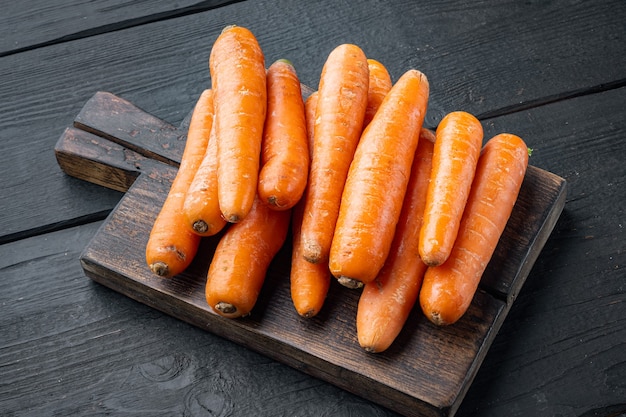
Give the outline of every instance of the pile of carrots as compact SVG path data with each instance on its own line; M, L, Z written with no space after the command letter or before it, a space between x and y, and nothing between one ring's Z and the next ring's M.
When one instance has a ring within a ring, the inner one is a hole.
M422 72L410 68L394 84L386 68L353 44L341 44L330 53L322 69L318 89L305 100L293 64L281 59L266 68L262 49L252 32L241 26L227 26L215 41L209 59L211 87L202 93L194 109L179 170L151 232L146 250L147 265L158 276L169 277L182 273L194 259L202 236L220 236L207 274L206 301L216 313L229 318L243 317L253 310L271 261L291 235L292 251L290 279L292 301L299 316L314 317L322 308L333 278L348 288L361 288L356 320L358 341L367 352L383 352L396 339L418 299L424 315L437 326L453 324L465 314L515 204L528 163L528 148L521 138L504 132L483 143L482 124L468 112L456 111L447 114L434 132L423 127L429 96L429 81Z

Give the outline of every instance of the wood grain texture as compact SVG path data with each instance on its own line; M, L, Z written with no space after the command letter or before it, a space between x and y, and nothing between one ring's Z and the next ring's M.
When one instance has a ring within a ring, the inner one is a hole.
M485 125L487 135L510 130L513 125L520 128L533 151L531 162L547 167L568 181L568 193L565 208L507 318L457 415L497 417L511 413L511 404L515 404L514 416L535 415L610 416L626 413L626 358L623 353L626 349L626 295L623 284L626 261L624 222L624 202L626 198L626 146L622 133L626 128L626 115L618 111L626 99L626 87L617 90L552 104L539 108L489 120ZM512 379L523 382L508 384Z
M211 39L224 25L235 21L256 28L270 57L292 59L304 81L314 86L325 54L340 41L360 42L371 56L385 61L395 77L410 64L427 71L438 95L432 97L428 121L431 126L447 111L459 109L477 111L489 135L505 130L521 135L534 150L530 163L568 180L568 193L564 211L511 308L455 417L553 416L602 417L626 413L626 300L624 290L624 212L626 168L626 125L624 75L625 2L529 1L525 2L397 1L331 2L247 2L180 18L128 27L131 6L139 9L150 2L46 2L45 10L35 13L40 2L4 2L0 16L15 20L0 26L2 40L36 40L38 49L16 50L0 59L0 175L0 306L0 408L3 414L24 416L71 415L319 416L351 416L396 417L396 413L123 296L85 278L78 258L104 219L123 194L63 174L54 156L55 144L87 100L100 90L112 91L176 126L184 118L207 81L206 60ZM87 33L80 19L97 15L102 25ZM68 32L83 37L45 45L40 40L61 40ZM63 5L90 10L79 16ZM115 6L107 10L93 10L104 4Z
M232 0L210 0L200 1L194 0L178 1L174 3L152 0L139 2L124 0L113 0L99 1L96 8L91 2L72 0L55 1L52 5L47 1L30 0L27 8L20 4L9 2L3 5L3 12L0 16L0 57L26 50L116 30L191 13L209 10L232 2Z
M313 319L313 332L297 314L291 303L289 284L290 247L286 246L273 262L263 291L252 315L240 320L229 320L218 316L207 306L204 294L207 268L219 236L205 239L192 267L181 275L168 280L154 276L146 266L144 252L150 230L177 170L163 163L148 175L140 175L82 254L81 261L86 274L94 280L134 299L187 322L210 331L406 415L450 416L454 414L517 294L510 290L503 295L497 292L498 288L519 289L548 237L565 203L565 183L556 176L530 166L509 224L510 228L499 246L507 257L495 257L488 268L488 276L498 277L484 283L484 291L479 291L469 312L457 325L442 329L434 326L416 311L404 333L389 351L380 355L366 354L357 343L354 323L358 292L335 288L326 304L330 310ZM140 144L161 138L160 124L153 117L132 107L131 117L121 116L118 105L122 100L110 94L98 93L79 114L80 125L107 138L119 131L125 142L138 138L131 148L141 148ZM84 179L93 178L103 171L99 168L90 171L88 164L97 159L88 151L86 162L79 162ZM62 159L64 172L73 173L72 165L80 159L79 155L71 159ZM139 125L144 126L145 135L125 135ZM173 152L166 160L180 160L180 153ZM63 154L66 147L60 140L58 154ZM108 150L100 165L111 158ZM98 125L98 129L89 127L92 121ZM529 236L527 243L518 241ZM514 253L520 245L524 250Z
M3 313L0 317L0 404L1 414L9 416L148 415L157 417L186 416L246 416L295 415L294 410L300 416L339 415L356 412L363 416L394 417L395 413L289 367L280 365L253 351L136 302L86 278L78 259L103 222L94 223L0 245L0 276L4 285L0 297Z
M9 240L36 233L44 225L62 224L112 210L121 195L67 179L54 163L53 150L56 141L84 104L96 91L111 91L177 127L209 81L207 61L211 45L221 29L235 21L252 29L260 40L268 62L285 57L293 62L303 83L316 86L324 59L337 44L349 41L361 45L368 55L386 64L395 79L411 66L426 73L433 86L426 123L433 127L446 112L462 109L481 116L522 104L536 105L600 86L609 86L624 78L621 70L625 65L623 21L626 14L626 3L619 0L603 2L597 5L532 2L487 2L468 5L460 0L432 3L370 0L360 3L357 15L348 3L314 2L303 8L299 3L282 0L268 4L246 1L208 11L82 38L0 58L0 97L0 133L4 146L12 153L0 153L0 175L7 180L4 192L6 210L0 211L0 239ZM28 8L23 3L11 3L11 15L23 17ZM15 37L29 38L29 26L15 26ZM63 28L44 18L39 24L55 26L54 34ZM124 6L117 9L118 20L125 19ZM62 210L47 210L52 205L66 208ZM29 212L17 215L25 205ZM38 170L24 168L37 165Z

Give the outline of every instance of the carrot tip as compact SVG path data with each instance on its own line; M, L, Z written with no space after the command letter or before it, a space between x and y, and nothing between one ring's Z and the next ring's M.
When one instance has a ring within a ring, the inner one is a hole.
M322 259L322 250L320 245L316 243L310 242L305 242L303 246L304 246L303 251L304 252L303 256L305 260L311 263L315 264L319 263Z
M431 312L428 316L429 320L434 324L438 326L445 326L451 324L443 318L439 312Z
M242 220L241 216L237 215L238 214L234 214L223 217L225 220L230 223L237 223Z
M150 265L150 270L151 268L152 272L161 277L167 277L169 274L169 268L167 264L163 262L159 261Z
M207 223L205 221L201 220L198 220L193 223L193 230L197 232L198 233L205 233L207 232L209 228Z
M368 353L379 353L379 350L372 346L362 346L363 349Z
M308 319L314 317L316 314L317 316L318 311L314 309L312 309L302 312L298 312L299 315L304 318Z
M363 287L365 285L360 281L356 280L352 278L342 276L338 278L338 282L342 285L348 288L353 289L358 289Z
M293 67L293 66L292 62L288 60L283 58L284 59L279 59L275 62L281 62Z
M233 305L229 303L223 302L219 302L215 305L215 309L222 313L226 315L232 315L236 313L237 312L237 308Z
M238 26L234 24L233 24L225 26L222 30L221 33L224 33Z

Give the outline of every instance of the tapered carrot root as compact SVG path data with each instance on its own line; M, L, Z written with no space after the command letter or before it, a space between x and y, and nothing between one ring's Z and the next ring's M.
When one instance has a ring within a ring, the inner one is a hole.
M312 159L313 148L314 144L314 134L317 103L319 95L317 91L313 91L305 101L305 119L306 123L307 137L309 152L310 159Z
M225 28L215 42L210 54L209 63L213 89L215 93L215 118L218 147L218 193L220 208L225 219L229 222L235 223L242 220L250 210L257 192L261 145L267 105L266 72L263 52L255 36L246 28L235 26L230 26Z
M253 206L245 219L229 227L221 238L216 248L209 268L205 290L206 299L210 307L217 313L225 317L232 318L240 317L249 314L256 303L265 279L267 270L272 260L285 242L289 226L291 214L290 210L279 211L271 209L258 198L255 198Z
M300 237L305 201L303 197L294 208L292 214L292 252L290 276L290 286L292 301L297 312L301 317L308 318L316 316L322 308L330 286L331 274L326 263L312 263L307 261L303 255L302 241ZM310 152L312 152L313 135L315 118L315 111L318 96L317 92L313 92L305 102L305 110L307 130Z
M273 63L268 70L267 77L268 105L262 144L261 161L262 166L259 176L258 192L261 199L272 208L278 210L284 210L292 208L301 198L306 186L310 164L304 104L299 79L294 68L288 61L280 60Z
M202 161L186 193L183 209L183 214L187 225L197 234L201 236L211 236L216 234L224 228L227 223L222 216L219 204L217 185L217 144L215 132L215 125L213 124L210 134L208 146Z
M290 278L290 288L292 301L297 312L301 317L308 318L314 317L319 313L323 306L330 287L331 274L327 263L312 263L307 261L303 255L303 250L300 237L300 231L304 207L304 199L294 207L292 215L292 233L293 239Z
M378 61L370 58L368 59L369 77L368 102L365 114L363 125L364 128L370 123L383 100L392 87L392 81L389 73L384 65Z
M420 236L420 255L425 263L430 266L440 265L448 258L458 232L460 221L468 196L482 144L483 136L483 130L480 122L472 115L466 112L458 111L447 114L440 123L436 131L436 139L430 185L428 190L424 218Z
M427 268L420 294L420 305L427 318L437 325L449 325L459 320L467 310L473 298L483 273L491 258L508 220L518 196L528 163L528 153L526 145L521 138L510 134L500 134L490 139L483 149L477 166L474 180L461 223L458 236L448 260L440 266Z
M305 258L310 262L315 263L327 261L340 203L341 195L351 161L361 134L366 106L369 81L369 71L366 56L359 47L349 44L343 44L334 49L328 56L321 73L316 110L312 159L306 196L301 238Z
M432 160L434 133L426 129L422 129L400 218L396 230L390 253L382 269L375 280L365 285L357 306L356 328L359 343L367 352L376 353L385 351L395 340L405 324L407 319L417 300L423 277L427 267L421 260L418 249L419 231L421 225Z
M169 191L165 201L152 227L146 247L146 261L151 270L157 275L164 277L169 277L180 274L189 266L196 254L200 241L200 237L191 231L185 222L182 210L186 193L191 182L202 160L208 146L209 134L212 125L213 105L213 90L207 89L200 96L194 108L188 131L187 140L178 171Z
M341 199L341 204L330 252L329 265L331 271L341 284L350 287L360 286L374 279L382 267L388 255L402 207L414 157L427 107L429 92L429 84L425 75L416 70L409 70L403 74L387 95L373 119L363 133L351 164Z

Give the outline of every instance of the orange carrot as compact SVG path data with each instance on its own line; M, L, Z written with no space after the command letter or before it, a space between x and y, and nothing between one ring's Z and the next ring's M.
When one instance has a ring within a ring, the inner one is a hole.
M448 257L457 235L460 221L468 196L482 144L483 136L483 130L480 122L472 115L466 112L458 111L447 114L437 128L430 185L427 195L425 213L420 235L420 255L425 263L430 266L441 265Z
M218 147L218 193L220 208L224 217L227 221L235 223L243 219L249 212L257 192L260 152L267 105L266 76L264 56L257 39L248 29L236 26L228 26L222 32L215 42L210 54L209 63L213 89L215 93L215 118Z
M425 74L413 69L403 74L387 95L372 121L364 131L355 153L344 188L330 252L329 263L330 270L342 285L355 288L373 280L381 269L389 252L400 213L428 102L429 84Z
M518 196L528 163L528 150L523 140L515 135L507 134L500 134L489 140L483 149L477 165L475 177L463 216L458 235L450 256L446 262L436 267L429 267L425 274L420 296L420 305L427 318L437 325L448 325L456 322L467 310L473 298L482 275L491 258L508 220Z
M259 176L258 192L261 199L272 208L278 210L284 210L292 208L302 197L307 182L309 167L309 155L304 105L299 79L294 68L289 61L280 60L273 63L267 71L267 113L261 151L261 170Z
M225 317L232 318L240 317L249 314L256 303L265 279L267 270L272 260L285 242L290 222L291 210L280 211L271 209L257 197L253 202L253 206L246 218L228 228L218 243L209 268L205 291L206 299L210 307L217 313Z
M316 113L317 103L319 95L317 91L315 91L309 95L305 102L305 115L307 134L308 143L310 160L312 160L312 156L314 139L314 132Z
M303 256L302 240L300 238L300 233L305 203L305 196L295 206L292 213L292 252L290 278L291 297L297 313L304 318L311 318L318 314L324 304L330 285L331 274L326 263L311 263L305 260ZM318 96L317 92L313 92L305 102L305 110L310 153L312 151L313 135L315 116L315 108Z
M373 59L368 59L369 78L368 102L363 125L364 129L371 121L378 108L393 85L390 75L384 65L378 61Z
M358 303L356 321L358 340L361 346L368 352L375 353L384 351L394 342L404 325L417 300L426 266L421 260L418 249L419 232L423 216L426 195L430 174L435 133L422 128L399 221L397 225L390 253L383 267L375 280L365 285Z
M216 234L224 228L227 223L221 215L221 211L219 206L217 184L217 148L215 124L213 123L206 151L201 164L198 168L194 177L188 188L183 206L183 212L185 221L194 232L201 236L211 236Z
M199 245L200 237L191 231L184 221L182 210L186 192L203 158L207 147L212 123L213 107L213 92L210 88L203 91L194 108L188 130L187 139L179 168L163 205L153 224L146 247L146 261L151 270L156 274L163 277L170 277L182 273L189 265L195 256Z
M303 256L311 263L323 262L327 260L337 217L344 183L361 133L366 106L369 80L369 71L365 54L357 45L343 44L334 49L328 56L321 73L316 110L313 150L301 234L303 249Z
M293 239L290 278L290 288L292 301L296 310L299 315L305 318L310 318L316 316L322 308L330 286L331 274L327 263L312 263L307 261L303 255L303 251L302 242L300 238L304 207L304 198L294 207L292 215L292 233Z

